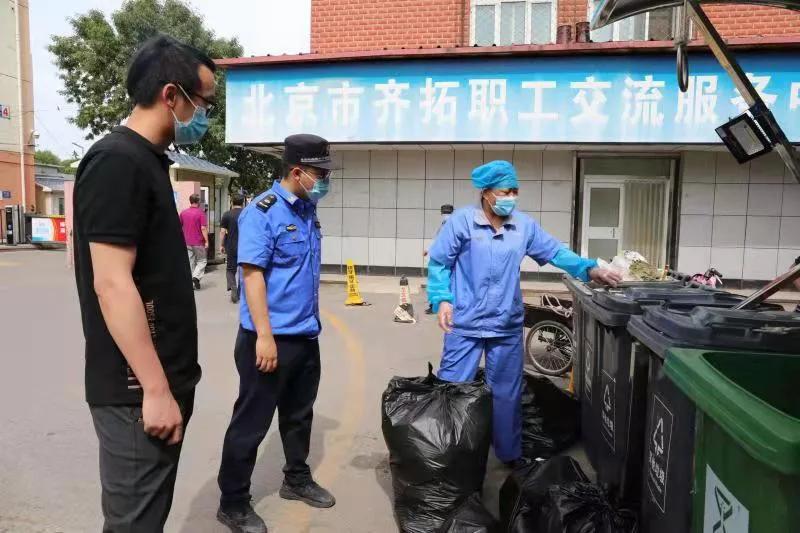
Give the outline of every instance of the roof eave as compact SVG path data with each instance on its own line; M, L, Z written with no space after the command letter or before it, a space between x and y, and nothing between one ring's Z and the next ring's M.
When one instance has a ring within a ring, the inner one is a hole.
M624 54L647 53L666 53L674 51L674 43L670 41L628 41L624 42L584 43L474 47L449 47L381 50L335 53L314 53L290 55L262 56L217 59L215 64L224 69L244 68L280 64L296 64L379 60L424 59L463 57L551 56L581 54ZM760 49L800 49L800 36L765 37L732 38L727 41L729 46L737 50ZM708 47L701 41L694 41L689 44L690 49L704 50Z

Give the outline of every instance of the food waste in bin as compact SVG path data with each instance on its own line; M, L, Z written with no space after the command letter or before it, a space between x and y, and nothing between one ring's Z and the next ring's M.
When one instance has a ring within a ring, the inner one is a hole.
M393 485L395 515L401 533L429 533L439 531L452 514L473 495L481 492L485 475L491 436L492 401L490 387L482 380L464 383L451 383L436 378L430 365L428 376L411 378L396 377L391 380L382 398L382 430L389 453Z

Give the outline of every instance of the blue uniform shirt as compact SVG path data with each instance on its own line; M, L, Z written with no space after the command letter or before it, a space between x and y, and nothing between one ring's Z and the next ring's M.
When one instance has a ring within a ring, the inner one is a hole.
M496 232L479 206L468 206L455 212L441 229L429 252L430 258L452 270L451 291L454 296L453 333L468 337L497 337L519 334L523 326L524 312L520 283L520 268L523 258L527 255L542 265L551 261L561 247L561 243L547 233L528 215L516 210Z
M271 189L255 198L241 213L239 221L238 265L249 264L263 269L267 287L267 297L271 327L275 335L319 336L321 328L319 313L319 295L321 252L321 233L315 206L287 191L277 181ZM255 331L244 290L240 303L240 323L246 330ZM265 212L256 205L269 194L274 194L278 200Z

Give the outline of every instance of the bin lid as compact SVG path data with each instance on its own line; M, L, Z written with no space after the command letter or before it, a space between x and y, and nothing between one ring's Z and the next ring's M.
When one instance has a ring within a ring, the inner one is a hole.
M631 336L645 346L656 355L663 360L669 348L685 346L687 341L676 340L668 337L659 331L655 330L646 323L641 315L636 316L632 316L627 325L627 329Z
M800 377L800 357L796 354L749 352L729 352L713 350L669 349L664 372L695 404L697 408L710 417L753 458L786 475L800 475L800 404L795 399Z
M610 289L603 291L596 291L593 296L593 301L599 305L613 312L632 314L642 314L644 306L672 303L702 305L726 307L733 307L743 301L745 297L730 293L719 291L709 291L697 288L671 287L646 287L640 286L620 289Z
M673 306L647 307L643 315L644 322L650 327L681 344L698 347L714 347L744 350L750 349L773 352L800 353L800 314L781 311L759 311L724 309L708 307L697 307L689 311L677 309Z
M576 299L583 297L584 298L591 298L592 291L586 283L570 275L564 275L562 278L564 284Z

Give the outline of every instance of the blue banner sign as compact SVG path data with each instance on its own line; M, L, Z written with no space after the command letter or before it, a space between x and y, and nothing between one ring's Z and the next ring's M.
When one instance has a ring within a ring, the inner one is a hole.
M350 143L400 142L607 143L720 143L714 128L748 108L729 78L710 54L690 54L690 81L687 93L678 91L674 55L637 55L401 60L295 65L271 65L230 70L227 75L226 141L239 144L279 144L289 134L304 132L319 134L333 142ZM792 141L800 141L800 53L740 54L742 65Z

